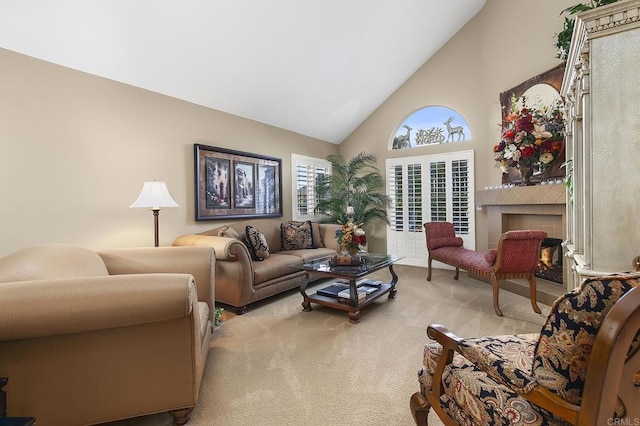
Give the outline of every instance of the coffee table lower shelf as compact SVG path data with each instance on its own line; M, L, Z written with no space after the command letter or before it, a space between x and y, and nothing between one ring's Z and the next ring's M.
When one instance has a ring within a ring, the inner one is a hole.
M347 303L338 302L337 298L320 295L316 293L306 296L302 302L303 310L306 312L312 311L311 303L315 303L324 306L348 312L350 323L359 323L360 319L360 310L384 295L387 294L389 299L395 299L397 291L394 284L382 283L377 291L367 295L366 299L355 306Z

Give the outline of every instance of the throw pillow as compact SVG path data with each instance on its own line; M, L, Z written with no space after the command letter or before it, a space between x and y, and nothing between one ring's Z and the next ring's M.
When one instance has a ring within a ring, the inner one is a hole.
M218 232L218 236L222 237L233 238L242 241L242 237L235 229L228 227L230 226L225 226Z
M489 249L484 255L485 259L489 265L493 266L495 263L497 256L497 249Z
M251 226L247 224L245 231L247 246L251 255L253 260L260 261L266 259L269 255L269 248L265 236L258 229Z
M321 248L325 247L321 232L320 231L319 223L317 222L312 222L312 230L313 246L316 248Z
M428 239L429 243L430 249L436 249L442 247L459 247L463 245L463 240L459 237L438 237L434 238Z
M312 226L310 221L301 222L295 221L289 221L291 222L281 224L281 244L283 250L291 250L315 248L313 242Z

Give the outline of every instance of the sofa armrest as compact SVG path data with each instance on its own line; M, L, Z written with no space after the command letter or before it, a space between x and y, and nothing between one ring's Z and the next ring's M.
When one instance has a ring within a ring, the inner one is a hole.
M222 237L206 235L188 234L179 237L171 244L174 246L197 246L212 247L215 252L216 260L234 261L244 254L249 255L248 250L244 243L234 238Z
M253 261L247 248L242 242L236 239L209 235L194 234L178 237L173 244L178 246L187 245L214 247L216 255L216 300L236 307L241 307L251 300L255 292L254 285L254 272Z
M0 341L26 339L107 329L172 320L189 316L194 309L196 302L194 278L187 274L146 274L134 275L105 276L63 279L13 282L0 284L2 295L0 299Z
M198 300L206 302L209 306L211 312L214 313L215 287L215 254L210 247L157 247L153 248L131 248L104 250L98 252L105 264L110 275L161 273L171 273L190 274L195 278Z

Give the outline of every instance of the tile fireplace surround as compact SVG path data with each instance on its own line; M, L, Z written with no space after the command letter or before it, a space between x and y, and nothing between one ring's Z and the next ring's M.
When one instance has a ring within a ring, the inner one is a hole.
M566 186L562 183L555 184L528 186L517 186L509 188L491 189L477 192L475 199L477 207L481 207L487 211L488 238L488 248L496 248L501 235L508 230L525 229L537 229L546 231L551 238L565 239L566 231ZM566 282L566 261L563 273L565 284Z

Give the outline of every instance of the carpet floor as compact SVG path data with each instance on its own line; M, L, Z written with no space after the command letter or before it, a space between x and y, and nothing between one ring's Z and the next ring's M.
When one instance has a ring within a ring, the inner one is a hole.
M505 317L496 316L493 309L491 286L461 273L458 281L453 280L453 270L434 270L432 282L426 281L426 268L398 265L393 267L399 277L397 299L381 298L363 310L359 324L350 324L346 313L312 304L313 312L302 312L302 297L296 289L251 305L241 317L225 311L222 324L214 333L200 391L199 401L188 426L317 425L414 425L409 408L409 397L418 390L417 372L421 365L427 325L435 323L446 325L453 333L463 337L538 332L549 311L549 306L539 303L543 314L534 313L527 298L502 290L500 294L500 305ZM167 413L109 423L113 426L170 426L171 418ZM389 280L389 270L381 270L369 277ZM429 425L442 425L436 415L431 412ZM308 289L309 294L327 283L318 283Z

